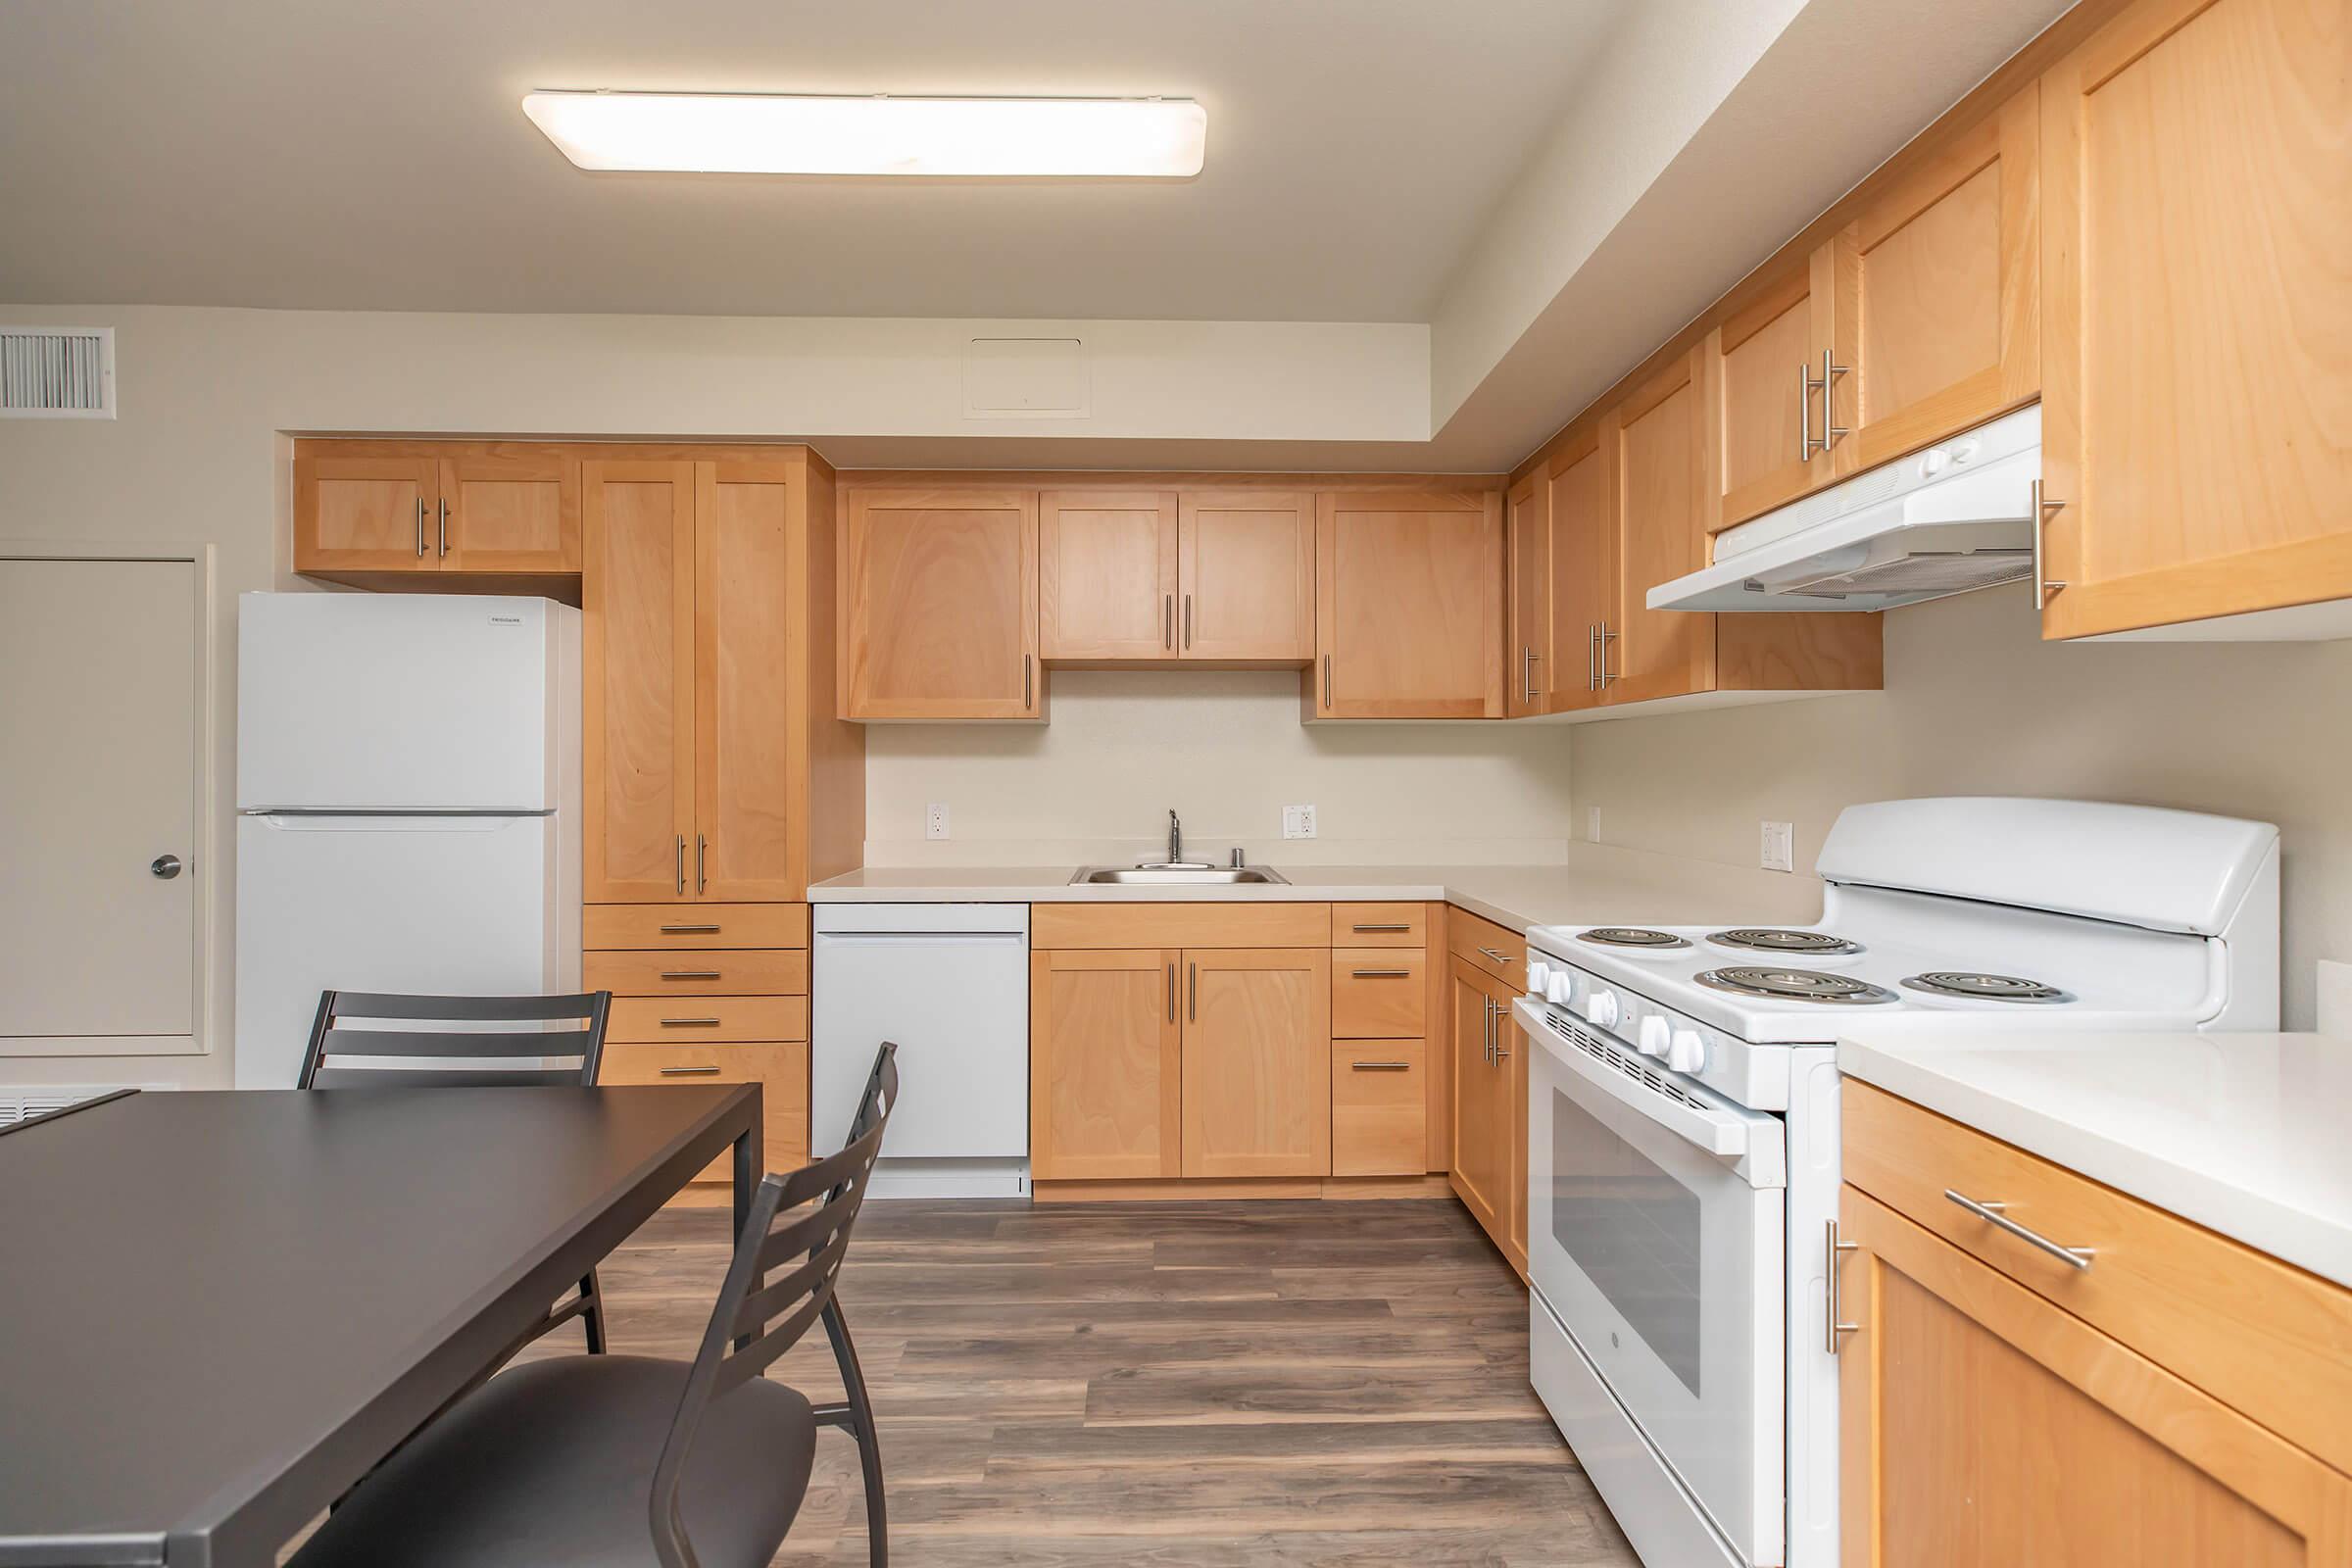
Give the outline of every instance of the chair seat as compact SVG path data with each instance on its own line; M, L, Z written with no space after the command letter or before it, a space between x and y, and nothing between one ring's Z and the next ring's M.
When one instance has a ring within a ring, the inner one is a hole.
M654 1568L650 1506L655 1467L678 1409L689 1365L684 1362L611 1354L539 1361L506 1371L461 1401L359 1486L291 1560L293 1568ZM765 1568L783 1541L808 1487L816 1427L809 1401L785 1384L756 1377L711 1403L702 1420L680 1482L678 1507L703 1568Z

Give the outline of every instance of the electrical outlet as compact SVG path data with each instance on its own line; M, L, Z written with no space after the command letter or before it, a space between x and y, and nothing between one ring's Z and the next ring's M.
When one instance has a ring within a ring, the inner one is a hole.
M1595 806L1588 808L1588 825L1587 838L1589 842L1597 843L1601 842L1600 808Z
M1760 864L1762 869L1786 872L1793 871L1793 823L1788 822L1762 821L1761 826Z
M1316 835L1316 809L1313 804L1287 806L1283 808L1283 836L1286 840L1300 839L1313 839Z
M926 807L924 830L926 840L946 840L950 838L949 808L945 803L932 803Z

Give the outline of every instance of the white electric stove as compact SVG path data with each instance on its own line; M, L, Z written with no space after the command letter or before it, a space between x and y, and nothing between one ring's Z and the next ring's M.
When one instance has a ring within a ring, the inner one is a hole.
M1853 1020L1890 1029L2276 1029L2278 998L2278 834L2268 824L2147 808L2031 799L1958 798L1886 802L1847 808L1825 841L1816 868L1826 884L1824 918L1809 926L1539 927L1529 933L1528 990L1514 1010L1529 1044L1529 1228L1533 1383L1648 1568L1829 1568L1837 1562L1837 1357L1826 1307L1839 1174L1835 1039Z

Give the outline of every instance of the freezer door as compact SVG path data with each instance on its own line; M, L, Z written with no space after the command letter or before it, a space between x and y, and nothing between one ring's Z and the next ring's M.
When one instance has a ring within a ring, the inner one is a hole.
M556 816L358 817L244 815L238 818L235 1076L238 1087L292 1088L322 989L466 995L577 992L581 981L577 897L562 898L557 877L560 822Z
M238 802L241 809L444 810L524 811L560 807L559 747L579 744L564 717L563 685L575 682L578 612L544 599L465 595L248 593L239 602Z

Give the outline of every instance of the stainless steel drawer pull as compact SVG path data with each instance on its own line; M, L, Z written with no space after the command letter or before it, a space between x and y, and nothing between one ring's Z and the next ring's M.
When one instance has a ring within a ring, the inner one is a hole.
M696 1065L694 1066L672 1066L660 1068L660 1074L663 1076L686 1076L718 1075L722 1069L716 1065Z
M1838 1220L1833 1216L1826 1223L1825 1267L1826 1283L1826 1352L1834 1356L1839 1353L1839 1334L1860 1332L1860 1324L1839 1322L1840 1302L1838 1269L1840 1254L1858 1250L1858 1244L1839 1242Z
M715 1027L720 1025L722 1020L714 1016L684 1018L663 1018L660 1020L661 1027Z
M1999 1229L2049 1254L2079 1271L2088 1270L2095 1256L2095 1249L2067 1247L2042 1236L2005 1216L2006 1203L1974 1200L1946 1188L1942 1195L1949 1200Z
M1378 922L1376 923L1356 923L1351 926L1352 931L1358 933L1387 932L1409 932L1412 928L1410 922Z
M659 926L661 934L718 934L721 930L719 923L670 923Z
M1351 1063L1352 1071L1408 1071L1411 1065L1408 1061L1392 1060L1388 1061L1355 1061Z
M1358 968L1351 971L1353 978L1410 978L1412 971L1407 968L1391 968L1369 969Z
M713 969L661 971L660 978L665 981L716 981L722 977L720 971Z
M1499 951L1488 947L1480 946L1475 951L1497 963L1507 963L1515 961L1511 956Z

